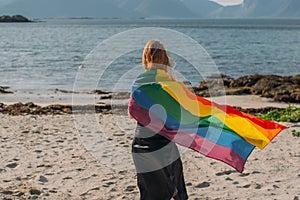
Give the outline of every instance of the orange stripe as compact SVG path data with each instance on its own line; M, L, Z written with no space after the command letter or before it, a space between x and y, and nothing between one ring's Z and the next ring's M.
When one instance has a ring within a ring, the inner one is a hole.
M287 127L283 126L270 121L263 120L258 118L239 111L229 106L216 104L208 100L195 95L182 83L173 80L167 73L162 70L157 70L156 81L161 85L162 89L166 92L183 107L192 114L200 117L212 115L222 121L226 126L230 128L250 143L262 149L269 144L272 139L282 130Z

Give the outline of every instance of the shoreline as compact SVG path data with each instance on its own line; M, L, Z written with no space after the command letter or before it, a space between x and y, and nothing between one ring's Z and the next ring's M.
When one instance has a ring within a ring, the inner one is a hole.
M112 95L109 99L104 96L105 98L97 101L78 102L74 103L70 102L0 102L0 113L12 115L49 115L68 114L91 113L113 114L111 113L127 115L127 111L128 99L119 98L115 99ZM225 95L227 96L222 96L207 98L208 99L219 104L223 104L231 106L243 112L250 114L264 114L272 110L278 110L287 108L289 106L294 106L300 108L300 103L291 103L277 102L271 99L263 97L256 95Z
M205 80L200 82L199 86L196 87L191 85L189 81L183 82L197 95L206 98L210 98L217 99L217 104L220 99L222 104L227 104L227 98L228 100L228 104L233 106L251 108L257 108L257 105L248 106L245 102L244 97L252 95L253 99L250 98L245 100L255 101L262 104L262 107L270 106L273 107L281 107L286 106L283 104L300 104L300 75L288 76L266 75L261 75L257 74L244 76L235 79L229 76L221 74L222 75L212 75ZM55 89L42 91L40 90L21 90L11 91L10 86L0 86L0 102L10 104L20 102L33 102L42 106L46 106L50 104L73 105L73 104L78 105L97 104L99 102L107 103L108 100L116 102L112 104L122 104L130 95L129 90L128 92L124 92L101 90L93 90L75 91L55 88ZM222 100L222 96L226 96L226 100ZM260 97L255 99L254 96ZM234 105L236 101L238 105Z

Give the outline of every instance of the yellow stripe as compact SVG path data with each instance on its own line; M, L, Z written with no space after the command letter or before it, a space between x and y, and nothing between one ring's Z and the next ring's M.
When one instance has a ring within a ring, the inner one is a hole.
M156 78L157 81L167 93L175 99L179 104L193 115L203 117L207 116L212 115L219 119L221 121L227 126L250 143L256 146L261 149L262 149L271 142L263 133L269 134L267 130L259 126L245 118L238 116L230 115L215 106L205 105L198 101L190 99L186 94L182 87L178 82L174 81L158 81L161 80L170 80L167 74L160 71L159 69ZM270 132L278 132L278 130L273 130Z

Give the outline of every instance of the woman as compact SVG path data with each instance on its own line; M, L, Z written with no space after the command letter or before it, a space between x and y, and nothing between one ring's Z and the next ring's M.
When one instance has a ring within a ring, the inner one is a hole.
M132 146L133 157L137 173L137 181L140 192L140 200L183 200L188 199L184 180L182 164L176 144L139 123L137 123L136 131ZM171 69L170 58L163 45L159 41L151 40L146 45L144 49L142 65L146 71L153 70L164 70L173 79L170 73Z

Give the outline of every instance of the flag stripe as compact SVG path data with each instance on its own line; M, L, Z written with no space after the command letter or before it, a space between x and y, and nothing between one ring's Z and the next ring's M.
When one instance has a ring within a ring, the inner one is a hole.
M208 131L213 132L217 132L221 130L222 132L227 134L220 134L218 142L223 146L235 148L232 145L234 140L235 141L240 139L243 141L240 145L236 146L240 148L246 148L248 144L251 148L252 146L234 132L230 130L226 129L222 130L222 126L214 127L215 126L210 126L211 124L208 118L200 120L203 122L199 125L190 125L188 126L179 122L179 121L175 119L171 116L170 115L168 111L164 114L163 113L162 109L152 109L151 111L153 115L157 116L160 120L164 121L165 125L168 129L184 130L188 132L193 132L203 137L208 134ZM146 94L141 91L140 91L138 96L137 97L132 99L137 99L140 103L140 107L145 109L146 110L150 110L150 109L154 104L155 106L155 102L150 99ZM234 151L239 152L239 149L234 149ZM147 115L150 113L143 113L143 115Z
M132 89L129 106L129 112L136 121L156 132L177 143L190 148L201 153L206 156L225 162L241 172L243 171L246 160L256 146L262 149L272 141L286 127L270 121L260 119L256 117L246 114L226 105L220 105L195 95L182 83L176 81L163 70L148 70L137 77L133 84Z
M250 118L248 114L244 114L229 106L226 106L228 113L221 109L215 103L209 105L206 100L204 105L201 101L197 101L194 99L202 100L197 98L197 96L191 93L187 94L188 89L184 86L173 80L162 70L151 70L150 76L160 77L160 80L156 79L155 82L144 82L143 77L141 77L133 86L133 95L137 91L143 91L156 102L160 102L167 110L171 112L171 116L175 116L176 119L181 119L180 122L184 124L197 123L199 117L206 117L213 116L211 119L215 121L212 125L224 126L224 129L233 130L247 141L261 149L265 148L276 135L285 127L275 123L266 120L262 120L252 116ZM255 123L257 121L262 122L259 124ZM262 128L261 124L265 124ZM273 127L271 128L263 128L265 127ZM194 95L194 98L190 97ZM268 124L274 124L272 125L266 125ZM239 125L243 124L243 126Z
M190 92L187 95L187 88L181 83L173 81L172 82L168 81L163 83L158 82L162 87L166 91L178 102L187 110L191 112L191 113L195 115L199 114L197 111L201 111L199 117L203 111L208 113L212 113L227 124L231 128L234 130L243 128L246 133L251 132L263 133L261 140L262 139L266 141L266 146L276 135L277 137L278 130L281 130L282 126L278 124L265 120L260 119L256 117L251 116L241 112L229 106L222 106L215 104L208 105L202 104L202 98L197 96ZM238 123L242 123L248 126L237 127ZM243 135L243 137L251 139L250 135ZM199 106L198 110L195 107ZM250 132L249 127L252 130ZM259 147L264 148L265 146Z
M209 126L205 127L185 127L180 126L176 129L173 129L168 126L168 123L164 122L155 112L150 114L148 110L143 108L136 104L136 102L131 98L130 103L133 110L132 116L134 116L136 120L140 122L143 121L143 125L152 126L154 124L159 127L164 127L171 132L172 129L172 133L177 137L179 132L184 133L189 133L189 138L184 141L189 141L184 143L186 144L188 143L192 144L194 139L198 138L202 138L217 145L225 147L230 149L243 159L246 160L249 155L249 152L253 151L254 146L250 144L242 138L237 135L237 134L220 129L213 127ZM198 143L197 145L203 145ZM173 136L171 139L174 139ZM184 140L182 137L181 140ZM170 139L170 135L169 138Z
M167 128L163 121L155 116L156 115L151 115L151 120L148 111L138 106L131 98L130 104L131 110L130 114L140 123L150 129L179 144L192 149L208 157L216 159L228 164L240 172L243 171L246 160L253 150L254 146L248 143L238 136L232 138L232 134L227 134L223 131L220 132L220 137L217 142L213 142L202 136L206 133L203 127L198 129L199 134L196 134L187 130L181 130L183 129L176 130ZM220 145L223 143L224 146ZM230 137L225 137L230 135Z

